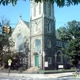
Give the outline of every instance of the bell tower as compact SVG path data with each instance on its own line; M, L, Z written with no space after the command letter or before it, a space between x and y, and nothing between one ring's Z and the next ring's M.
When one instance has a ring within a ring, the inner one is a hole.
M55 51L56 44L54 43L56 43L55 32L55 24L54 11L54 7L52 3L48 2L42 2L44 1L36 3L34 0L31 0L30 3L31 4L30 7L30 16L31 14L30 19L30 33L31 31L30 36L30 41L31 41L30 45L31 51L30 50L31 54L31 66L37 66L41 68L42 69L44 69L44 62L47 61L48 63L48 69L49 67L52 68L50 67L51 65L53 69L54 64L53 59ZM42 55L45 53L45 56Z

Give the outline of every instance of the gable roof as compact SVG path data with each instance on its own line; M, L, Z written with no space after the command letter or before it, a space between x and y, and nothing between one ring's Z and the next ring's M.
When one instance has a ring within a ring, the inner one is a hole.
M29 28L29 22L25 21L22 21L28 26Z
M27 37L31 36L29 34L30 34L29 23L30 22L24 21L21 19L20 18L12 34L12 38L13 36L15 40L16 36L20 34L20 33L25 36L25 33ZM26 34L27 32L28 34Z

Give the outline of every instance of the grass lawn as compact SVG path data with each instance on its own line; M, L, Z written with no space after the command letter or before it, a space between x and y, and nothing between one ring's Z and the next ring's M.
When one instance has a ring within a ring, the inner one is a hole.
M75 71L74 67L73 69L64 69L52 70L40 70L39 73L57 73L70 72L74 72Z

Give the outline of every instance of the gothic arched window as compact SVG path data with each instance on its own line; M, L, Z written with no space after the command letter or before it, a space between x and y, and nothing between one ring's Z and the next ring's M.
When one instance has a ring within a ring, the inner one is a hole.
M49 40L48 39L47 44L48 48L51 48L51 41Z
M22 34L21 34L17 36L17 46L18 52L22 52L24 48L24 40L23 42L24 38Z
M50 17L51 15L51 3L49 1L48 7L49 11L48 9L49 15Z
M49 24L48 22L47 31L51 30L49 28Z
M46 16L46 2L44 2L44 13Z
M41 14L41 3L39 3L39 14Z
M62 54L59 50L57 53L57 62L62 63L63 61L63 57L61 56Z
M35 48L36 52L41 52L41 43L40 39L36 39L35 42Z
M48 23L47 26L47 32L51 33L51 23Z
M37 22L35 22L34 29L34 33L38 32L38 26Z
M36 15L36 5L34 3L34 18Z

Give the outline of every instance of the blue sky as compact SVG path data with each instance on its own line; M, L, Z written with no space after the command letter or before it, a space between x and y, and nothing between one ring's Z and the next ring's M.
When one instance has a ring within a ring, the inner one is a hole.
M20 12L22 15L22 19L26 21L29 21L30 19L30 1L28 0L26 2L21 0L19 1L18 2L16 6L12 6L12 4L10 4L7 6L0 5L0 11L1 9L0 13L0 17L5 16L5 18L9 19L12 27L15 27L19 19ZM56 20L56 29L62 26L68 22L69 21L75 20L80 21L80 11L79 7L80 9L80 4L75 6L66 7L60 8L56 6L56 3L54 6L54 13Z

